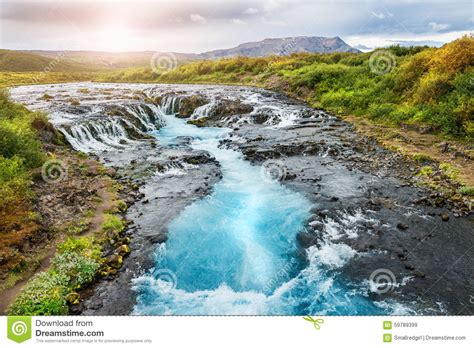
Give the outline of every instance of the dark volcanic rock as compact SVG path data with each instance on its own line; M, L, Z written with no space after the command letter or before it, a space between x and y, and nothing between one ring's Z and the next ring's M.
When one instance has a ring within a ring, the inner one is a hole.
M268 121L271 117L271 115L263 113L259 113L251 115L250 119L253 123L258 124L262 124Z
M201 106L205 105L209 103L208 99L202 96L197 95L193 95L188 97L184 97L180 99L179 107L177 117L182 118L189 118L193 113L195 109Z
M253 108L251 105L245 104L239 100L222 99L214 106L207 116L209 120L218 120L225 117L230 116L247 114L252 112Z

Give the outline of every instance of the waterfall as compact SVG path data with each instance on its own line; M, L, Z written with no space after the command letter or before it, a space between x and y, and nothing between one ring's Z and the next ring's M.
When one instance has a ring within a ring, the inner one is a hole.
M215 102L211 102L209 103L196 108L190 118L192 119L196 119L204 117L208 117L210 112L212 111L215 105Z
M148 133L152 131L157 130L165 124L161 118L162 112L157 106L150 104L128 104L120 107L114 106L105 106L99 110L96 109L90 110L85 114L68 114L68 123L58 126L59 130L63 133L68 142L72 145L74 149L87 153L107 151L123 149L131 145L138 144L141 140L150 138Z
M172 115L177 113L179 110L180 103L181 99L179 96L173 95L168 95L163 97L161 105L161 109L164 114Z

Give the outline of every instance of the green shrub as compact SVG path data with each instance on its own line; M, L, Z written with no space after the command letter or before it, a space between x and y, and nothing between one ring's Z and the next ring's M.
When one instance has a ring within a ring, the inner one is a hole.
M461 194L469 196L474 196L474 186L464 186L460 188L459 191Z
M19 199L27 197L30 193L29 188L30 176L23 166L23 160L16 156L9 158L5 158L0 155L0 210L4 209Z
M397 56L404 56L416 54L429 48L428 46L415 46L405 47L398 45L393 45L388 48L388 49Z
M414 94L414 103L428 103L439 99L443 95L447 93L452 87L450 80L450 76L446 73L441 73L431 70L420 79L418 83L418 86Z
M23 164L28 168L34 168L42 165L45 159L45 156L42 150L40 141L38 140L36 132L31 125L36 116L36 114L17 104L10 101L7 92L0 90L0 155L6 158L11 158L16 156L24 160Z
M354 91L348 91L340 89L336 91L326 93L321 97L320 102L323 107L332 108L349 108L351 104L351 101L354 95Z
M53 269L59 274L66 276L68 279L68 284L70 288L75 289L92 281L99 266L99 265L96 261L91 259L76 252L69 251L65 251L57 254L52 261Z
M441 163L439 164L439 168L449 179L453 180L457 180L459 175L459 169L448 163Z
M52 260L52 265L49 271L40 273L33 277L28 283L26 287L9 308L9 314L16 315L64 315L68 313L67 299L68 295L85 285L92 282L100 266L101 261L100 256L100 247L92 241L91 237L82 237L80 238L69 238L64 242L58 245L58 251Z
M124 200L118 200L116 203L116 207L119 212L124 212L126 211L128 207Z
M64 315L68 313L68 307L65 298L68 292L67 289L68 278L62 275L52 272L41 272L32 278L28 283L26 287L9 308L9 315Z
M424 166L420 168L417 174L419 176L430 176L433 172L433 170L431 166Z
M45 156L41 148L41 145L37 138L35 133L31 128L31 124L30 120L19 119L17 120L0 120L0 155L6 158L10 158L17 156L24 159L24 165L28 168L34 168L42 165L45 159Z
M74 235L78 235L83 233L87 231L89 227L89 221L86 219L82 218L82 219L77 220L70 223L67 227L67 232L70 234Z
M369 106L368 111L368 116L373 119L380 119L389 118L392 113L396 110L397 106L397 105L389 103L384 103L380 104L376 103L374 103Z
M111 214L105 214L104 217L104 221L102 227L102 231L110 238L114 238L120 234L124 229L125 227L123 222L121 218L118 216Z
M88 237L84 236L85 237L74 238L76 237L68 237L64 242L59 244L57 248L59 253L70 252L74 252L92 259L98 261L99 261L101 252L100 248L95 244L92 237Z
M414 153L409 156L415 161L420 162L432 162L433 160L433 158L427 154L421 153ZM427 167L429 167L428 165ZM425 168L424 166L423 168Z

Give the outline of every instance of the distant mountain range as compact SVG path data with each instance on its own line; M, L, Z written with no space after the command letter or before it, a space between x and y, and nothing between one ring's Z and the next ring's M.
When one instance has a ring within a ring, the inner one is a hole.
M20 51L0 49L0 71L20 72L41 71L48 67L52 71L64 72L71 71L99 71L135 67L150 67L150 59L156 53L152 51L130 52L65 51L30 50L26 51ZM327 38L323 37L301 37L275 38L268 38L261 41L244 43L230 49L222 49L195 54L168 52L162 52L163 55L173 55L179 63L185 63L190 61L206 59L216 59L235 56L258 57L273 55L287 55L298 52L319 53L342 52L361 52L345 43L340 37Z
M258 57L273 55L287 55L300 52L319 53L344 52L361 52L350 46L339 37L328 38L324 37L312 37L298 36L300 37L276 38L269 38L261 41L244 43L229 49L221 49L202 53L198 56L205 58L212 59L237 56Z

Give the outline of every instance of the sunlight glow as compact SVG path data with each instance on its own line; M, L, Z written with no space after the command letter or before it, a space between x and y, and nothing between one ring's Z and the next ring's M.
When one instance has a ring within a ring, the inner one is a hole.
M133 43L133 37L131 29L125 24L115 23L109 23L97 31L97 36L94 41L96 41L100 44L98 46L103 48L104 51L111 51L115 52L122 51L126 51L130 48L130 44Z

